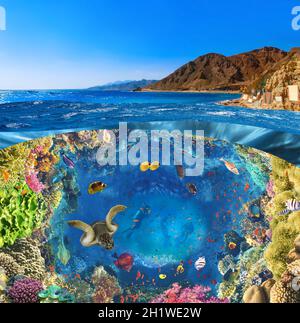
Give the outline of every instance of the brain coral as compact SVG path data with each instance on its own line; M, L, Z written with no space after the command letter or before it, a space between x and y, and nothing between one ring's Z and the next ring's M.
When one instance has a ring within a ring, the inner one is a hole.
M0 264L8 278L12 278L11 277L24 274L24 270L14 259L14 258L9 255L2 252L0 254Z
M43 280L46 272L45 267L45 262L41 255L40 248L39 250L38 244L35 240L27 238L29 239L18 239L14 245L5 249L5 253L11 257L23 270L24 275L27 277L39 280Z

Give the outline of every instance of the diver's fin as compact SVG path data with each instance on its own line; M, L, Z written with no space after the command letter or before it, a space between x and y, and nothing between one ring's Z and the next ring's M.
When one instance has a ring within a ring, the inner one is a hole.
M106 217L106 225L109 231L114 232L116 231L116 226L112 224L112 222L116 215L121 212L125 210L128 207L121 205L117 205L112 208L111 208Z

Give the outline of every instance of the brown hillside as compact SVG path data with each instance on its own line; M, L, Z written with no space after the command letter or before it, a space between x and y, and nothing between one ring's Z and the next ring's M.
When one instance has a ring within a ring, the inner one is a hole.
M240 90L241 86L246 86L250 84L264 72L287 56L288 53L279 49L271 47L264 48L241 54L228 57L218 54L211 53L199 57L195 60L186 64L164 79L145 88L144 90L171 91L183 91L228 90Z

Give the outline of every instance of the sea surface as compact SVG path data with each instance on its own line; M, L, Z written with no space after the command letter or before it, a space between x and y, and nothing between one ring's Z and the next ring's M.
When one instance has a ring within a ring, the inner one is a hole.
M230 100L238 97L240 95L226 94L194 93L165 93L117 92L107 92L83 90L64 90L44 91L0 91L0 149L23 141L48 135L74 131L108 128L117 128L120 122L128 122L132 128L194 130L199 129L205 131L206 136L254 147L274 154L296 164L300 163L299 151L300 147L300 113L287 111L260 110L226 106L219 105L219 101Z

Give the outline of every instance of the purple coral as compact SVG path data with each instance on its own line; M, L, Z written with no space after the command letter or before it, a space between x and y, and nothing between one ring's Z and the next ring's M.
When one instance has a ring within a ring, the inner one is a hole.
M197 285L192 288L182 288L178 283L174 283L172 287L156 298L151 301L151 303L229 303L228 299L220 299L216 297L209 295L211 288Z
M25 279L17 280L9 290L8 293L9 298L14 302L12 303L37 303L39 302L38 293L42 291L43 290L43 286L41 282L40 281L28 278L23 278Z
M266 189L267 193L270 198L274 198L275 194L274 187L274 183L272 179L271 178L266 187Z
M37 176L37 173L33 172L30 173L30 174L26 176L26 182L30 189L36 193L38 193L42 192L45 188L45 187L39 180Z

